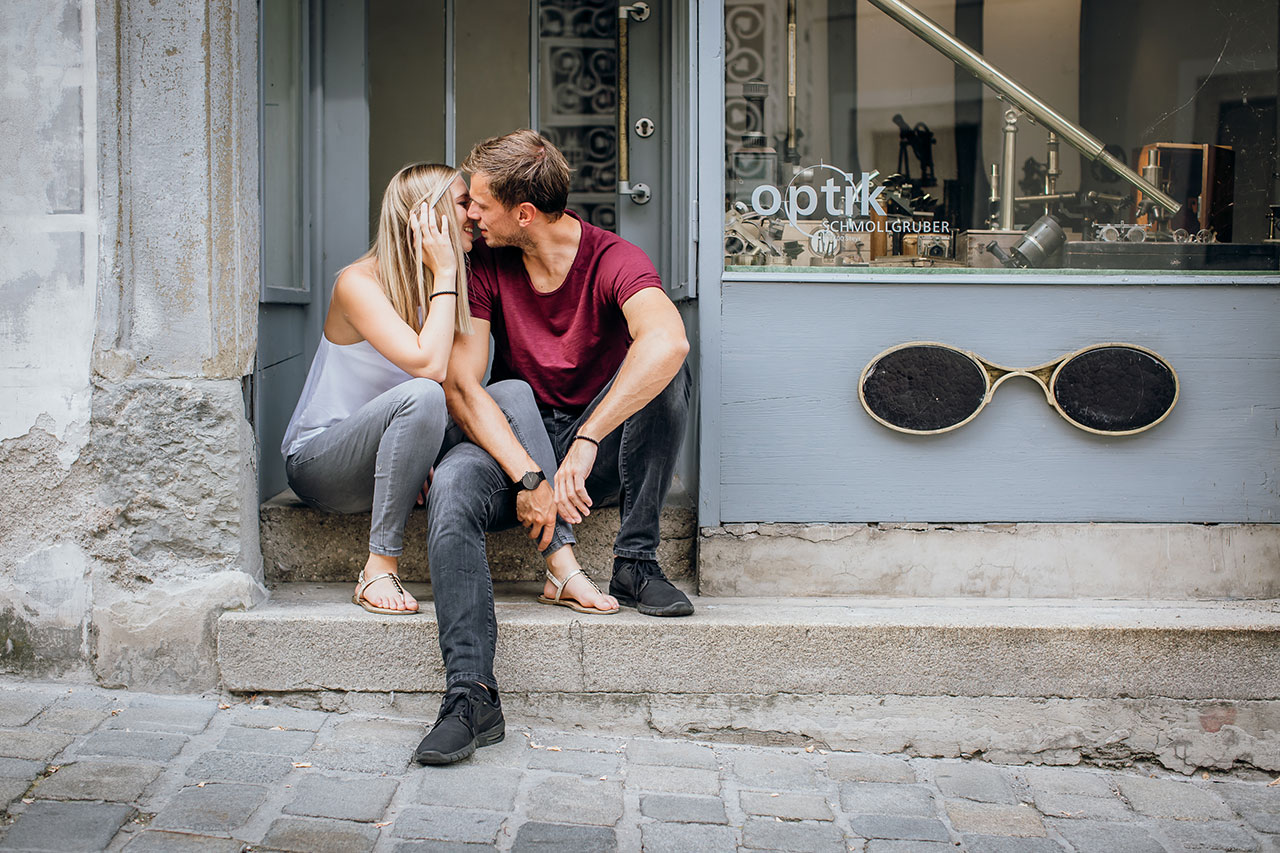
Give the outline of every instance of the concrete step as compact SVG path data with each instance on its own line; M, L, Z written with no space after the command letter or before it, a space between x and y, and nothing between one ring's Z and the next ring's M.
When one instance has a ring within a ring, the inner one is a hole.
M368 557L369 513L344 515L325 513L308 507L289 489L260 506L261 544L267 583L353 581ZM544 563L522 527L490 534L486 545L492 575L496 581L533 581L542 577ZM667 506L661 517L659 560L667 575L675 579L692 579L694 571L695 512L690 508ZM613 557L612 547L619 523L617 507L601 507L574 528L579 560L593 575L609 576ZM429 581L426 551L426 512L415 507L405 528L405 551L400 564L401 575L410 581Z
M1280 602L1160 602L946 599L696 599L694 617L660 620L625 610L616 616L588 617L533 602L536 586L499 587L496 604L500 630L497 673L509 705L525 716L569 725L606 726L731 739L812 740L839 748L945 756L983 752L1014 761L1065 763L1119 756L1153 757L1177 767L1246 765L1280 770ZM217 626L222 683L232 691L283 694L293 700L328 707L350 701L350 693L378 695L384 703L417 703L423 716L433 716L431 702L444 681L428 588L409 588L424 598L424 613L411 617L369 615L349 602L351 585L291 584L275 589L271 601L251 611L225 614Z

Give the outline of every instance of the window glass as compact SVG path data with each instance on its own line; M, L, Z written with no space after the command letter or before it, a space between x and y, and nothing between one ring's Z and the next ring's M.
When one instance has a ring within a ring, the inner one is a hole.
M288 291L306 291L308 286L303 271L302 159L300 155L302 141L303 93L301 84L303 55L303 3L299 0L282 0L262 6L262 24L264 49L262 59L262 193L264 245L262 268L263 287Z
M1276 0L1125 0L725 0L726 167L725 264L739 270L787 267L896 269L1208 272L1276 271L1280 266L1280 178L1277 163L1277 47L1280 31Z

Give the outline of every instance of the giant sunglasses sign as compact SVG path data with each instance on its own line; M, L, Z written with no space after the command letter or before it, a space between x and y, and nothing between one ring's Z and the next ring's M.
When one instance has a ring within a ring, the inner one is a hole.
M866 410L878 423L900 432L923 435L944 433L961 427L977 417L1003 382L1016 375L1031 379L1041 386L1050 405L1074 427L1096 434L1114 436L1132 435L1149 429L1165 420L1179 398L1179 382L1173 367L1157 353L1132 343L1105 343L1086 347L1035 367L1012 368L999 365L967 351L941 343L917 341L894 346L872 359L860 374L859 399Z
M751 195L751 210L762 217L783 216L792 227L809 236L813 249L820 254L841 233L948 234L951 224L942 220L918 220L887 217L884 194L887 188L873 185L878 172L862 172L861 180L835 166L822 163L799 170L786 188L765 184L756 186ZM817 221L821 217L820 225L812 229L800 223Z

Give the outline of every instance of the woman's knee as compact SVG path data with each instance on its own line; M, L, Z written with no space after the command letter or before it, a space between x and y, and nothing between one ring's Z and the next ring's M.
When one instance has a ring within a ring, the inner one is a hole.
M396 387L399 397L396 415L411 415L433 423L437 421L443 426L447 418L447 411L444 392L440 383L430 379L418 377L409 380Z
M488 387L489 392L519 437L524 440L521 434L533 429L542 429L542 418L531 388L527 382L513 379L500 381Z
M499 406L509 417L518 414L522 415L530 412L537 413L537 404L530 385L525 381L517 379L509 379L490 384L486 389L490 395Z

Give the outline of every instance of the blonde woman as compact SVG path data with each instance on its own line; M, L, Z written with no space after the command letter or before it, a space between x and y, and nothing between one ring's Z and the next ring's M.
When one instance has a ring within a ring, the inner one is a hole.
M413 164L397 172L384 193L374 247L338 275L317 352L282 444L289 484L303 501L322 510L343 513L372 511L368 559L355 588L353 602L374 613L409 614L418 612L418 603L403 587L397 575L405 524L443 444L448 418L442 386L455 332L469 333L471 327L466 295L465 253L471 249L472 229L467 217L467 187L455 168L434 164Z

